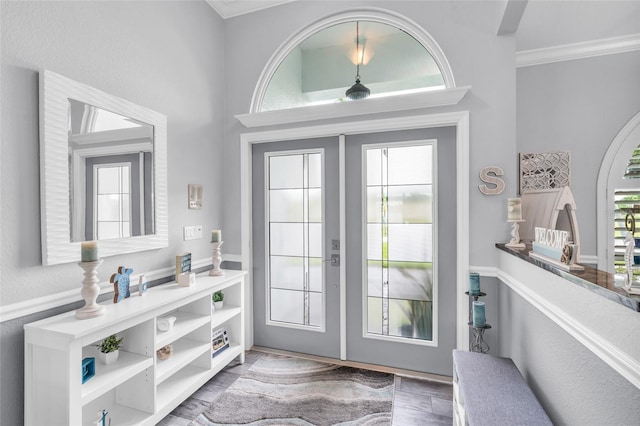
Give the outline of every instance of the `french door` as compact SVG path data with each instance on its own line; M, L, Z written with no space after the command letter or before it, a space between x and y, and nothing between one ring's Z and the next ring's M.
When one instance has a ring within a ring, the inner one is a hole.
M455 127L355 135L348 137L345 144L346 219L347 236L346 253L346 295L348 308L346 312L347 359L356 361L445 375L451 375L451 352L456 343L455 294L456 281L455 264L456 227L455 222Z
M338 137L288 142L281 142L253 145L253 255L254 277L254 340L256 345L337 358L340 354L340 309L339 267L325 261L338 254L338 248L332 249L331 241L339 241L338 204Z
M439 128L258 144L253 146L253 195L254 337L256 345L446 375L451 371L451 351L455 345L455 240L455 127ZM343 147L344 204L341 215L339 175L340 171L339 146ZM344 279L340 284L340 268L345 268Z

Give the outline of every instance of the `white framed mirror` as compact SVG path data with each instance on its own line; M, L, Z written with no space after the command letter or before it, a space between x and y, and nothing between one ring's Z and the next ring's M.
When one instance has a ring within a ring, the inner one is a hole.
M44 266L80 261L80 242L90 240L98 240L100 257L168 247L166 116L48 70L41 70L40 75L40 113L41 217L42 259Z

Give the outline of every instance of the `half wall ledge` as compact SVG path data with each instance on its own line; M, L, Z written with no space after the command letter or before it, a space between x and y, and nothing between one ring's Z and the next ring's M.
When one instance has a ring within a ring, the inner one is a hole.
M640 296L630 295L621 287L616 285L613 274L597 269L584 264L584 271L564 271L550 264L527 255L532 250L531 243L526 244L525 249L512 249L508 247L503 243L496 243L495 245L498 249L517 257L567 280L586 289L610 300L620 304L635 311L640 312Z

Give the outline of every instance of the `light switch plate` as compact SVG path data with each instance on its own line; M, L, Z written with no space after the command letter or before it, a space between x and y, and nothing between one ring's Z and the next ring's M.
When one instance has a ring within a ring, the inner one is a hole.
M184 239L185 241L189 240L200 239L202 238L202 225L197 225L193 226L184 226L183 229L183 233Z

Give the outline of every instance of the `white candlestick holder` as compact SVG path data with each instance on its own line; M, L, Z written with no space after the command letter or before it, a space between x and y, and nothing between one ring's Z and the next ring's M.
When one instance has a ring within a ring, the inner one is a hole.
M525 249L525 244L520 241L519 230L519 223L526 221L523 219L518 220L507 220L507 222L512 223L511 238L510 242L506 244L507 247L517 249Z
M209 272L209 276L224 276L224 271L220 269L220 267L222 260L221 252L220 248L224 242L220 241L222 242L212 243L213 249L213 258L212 256L213 268Z
M100 292L99 281L97 276L98 268L102 263L102 259L97 261L87 262L78 262L78 264L84 271L83 287L80 292L85 301L85 306L75 311L75 319L87 319L97 317L103 315L106 311L106 307L95 303Z

